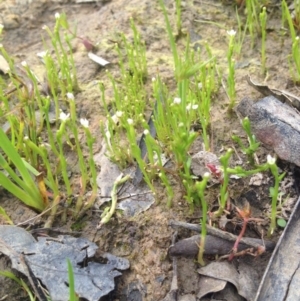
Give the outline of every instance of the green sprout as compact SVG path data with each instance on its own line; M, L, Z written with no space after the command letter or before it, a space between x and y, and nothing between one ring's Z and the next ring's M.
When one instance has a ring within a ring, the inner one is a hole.
M204 251L205 247L206 234L207 230L206 228L207 216L207 211L208 211L207 207L207 203L205 199L204 192L206 189L208 181L210 177L210 173L205 173L201 182L197 182L196 185L196 189L201 201L202 209L201 230L201 237L198 255L198 263L203 266L205 265L203 258Z
M228 68L227 91L229 98L230 102L228 108L228 110L230 113L235 105L236 98L235 81L235 61L233 57L234 55L235 43L235 39L236 31L234 30L228 30L227 33L229 37L229 46L227 54Z
M248 147L244 146L244 145L239 137L235 135L232 136L232 138L240 147L243 153L246 154L251 165L253 166L255 165L255 161L254 157L255 153L259 147L260 143L259 142L258 143L254 134L252 134L251 128L250 121L248 117L245 117L242 121L242 126L246 133L247 134L249 146Z
M268 233L269 236L271 236L276 228L276 222L277 204L279 193L279 187L280 181L284 178L285 174L286 173L279 174L279 171L276 163L276 159L268 155L267 158L267 163L274 178L274 186L270 188L270 196L272 197L271 208L271 222L270 227Z
M263 9L259 16L260 20L261 30L261 36L262 34L261 41L262 45L261 52L261 57L262 73L265 74L266 72L266 28L267 18L266 7L263 7Z
M6 135L0 127L0 146L4 154L0 153L0 166L7 172L11 179L3 172L0 172L0 182L3 187L27 205L39 211L43 211L48 205L48 204L39 190L36 184L21 157L16 150ZM17 170L18 174L11 168L11 162ZM7 157L8 159L5 158L4 153Z

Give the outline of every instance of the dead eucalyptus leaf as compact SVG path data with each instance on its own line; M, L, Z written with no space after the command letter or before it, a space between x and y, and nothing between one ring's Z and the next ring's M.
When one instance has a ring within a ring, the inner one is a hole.
M75 291L78 296L90 301L96 301L105 296L115 288L114 278L121 275L120 270L124 270L129 268L129 261L105 252L101 256L101 264L96 255L98 248L96 244L84 238L77 238L66 235L61 235L56 238L46 237L39 237L37 242L28 232L21 228L13 226L1 226L0 228L0 251L10 258L12 262L12 267L28 277L32 275L41 281L48 291L52 301L69 301L69 296L67 258L71 261L73 267L75 282Z

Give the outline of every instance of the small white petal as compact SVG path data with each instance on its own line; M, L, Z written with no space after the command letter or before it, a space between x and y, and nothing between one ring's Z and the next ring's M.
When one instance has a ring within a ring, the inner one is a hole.
M189 104L186 106L186 110L189 111L190 111L191 107L191 104Z
M143 133L145 134L143 135L148 135L149 134L149 130L147 129L145 129Z
M193 111L194 110L197 110L198 109L198 105L196 104L192 106Z
M26 61L22 61L21 64L23 67L27 67L28 66Z
M174 103L176 104L180 104L181 102L181 98L177 97L174 98Z
M230 36L235 36L236 35L236 31L232 29L228 31L227 30L227 34Z
M115 115L120 118L121 116L122 118L123 112L122 111L117 111Z
M275 164L276 160L277 159L268 154L267 156L267 160L268 164L272 165Z
M205 172L203 176L205 178L209 178L210 177L210 173L209 172Z
M0 30L4 28L4 25L2 24L0 24Z
M184 123L182 122L178 124L178 127L183 127L184 125Z
M67 94L67 98L71 100L74 100L74 96L73 93L68 92Z
M41 58L45 57L48 53L48 51L41 51L43 52L39 52L38 51L37 56Z
M131 119L127 119L128 124L131 125L133 124L133 120Z
M60 14L58 13L59 12L55 13L55 18L58 19L60 18Z
M62 111L61 110L60 115L59 117L61 121L65 121L69 119L70 115L69 113L67 114L66 114Z
M84 118L85 119L80 119L80 122L83 127L88 128L89 126L89 121L88 120Z
M111 117L113 121L115 124L118 124L119 120L118 116L116 115L118 114L115 114Z

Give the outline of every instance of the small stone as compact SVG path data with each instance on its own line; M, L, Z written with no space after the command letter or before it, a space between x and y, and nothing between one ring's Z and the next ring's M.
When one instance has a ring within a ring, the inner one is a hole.
M248 98L245 98L237 105L236 110L238 114L243 118L247 116L250 121L252 132L261 143L263 143L266 148L274 150L278 156L278 157L282 159L300 166L300 115L295 109L281 102L273 96L268 96L256 102L254 102Z

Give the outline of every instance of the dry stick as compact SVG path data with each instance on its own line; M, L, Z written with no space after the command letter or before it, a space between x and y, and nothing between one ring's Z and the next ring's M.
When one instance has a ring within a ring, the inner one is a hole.
M207 225L207 232L208 234L216 236L226 240L235 242L237 240L238 236L235 235L228 232L225 232L211 226ZM182 227L199 233L201 230L201 225L197 225L183 222L175 221L171 220L169 224L172 228L178 227ZM240 242L252 247L257 248L262 248L262 244L258 243L256 239L246 238L242 238L241 237ZM267 243L266 247L267 251L271 246L272 242L265 242Z
M19 226L29 224L29 222L38 218L42 216L49 211L55 206L57 206L57 204L54 205L45 210L41 213L25 221L19 223L15 226Z
M168 293L161 301L175 301L177 300L178 290L178 276L177 261L177 257L175 256L173 256L172 261L173 261L172 266L173 264L173 275L170 290ZM174 245L177 237L177 231L173 234L172 239L172 246Z

